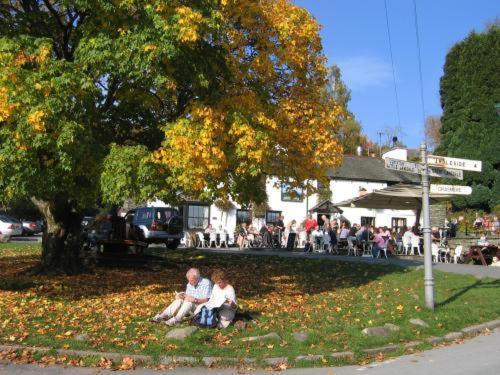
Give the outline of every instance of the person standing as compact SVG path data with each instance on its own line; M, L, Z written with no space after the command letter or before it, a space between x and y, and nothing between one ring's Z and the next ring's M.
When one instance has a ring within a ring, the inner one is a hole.
M326 215L322 215L321 218L323 223L321 228L323 231L324 232L328 232L330 224L330 220L329 219Z
M279 215L276 223L275 224L275 230L279 231L278 232L279 241L280 247L282 246L282 242L285 226L284 221L284 217L283 215Z
M386 249L386 241L383 236L383 232L381 228L379 231L377 227L374 230L374 234L372 250L372 254L373 258L377 258L379 255L380 251Z
M310 241L310 237L312 232L317 225L317 221L313 218L312 214L308 214L308 216L305 222L304 226L307 234L307 241Z
M286 247L287 251L292 251L295 246L296 234L297 231L296 220L293 220L289 223L288 228L288 234L287 245Z

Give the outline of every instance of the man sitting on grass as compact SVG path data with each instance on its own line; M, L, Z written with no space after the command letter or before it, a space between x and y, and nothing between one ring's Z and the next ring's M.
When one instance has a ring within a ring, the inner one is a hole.
M173 326L177 324L186 316L193 313L197 307L199 305L208 301L212 291L212 284L210 280L200 276L199 270L195 268L191 268L186 275L188 282L185 292L177 293L174 301L161 313L153 317L150 321L158 323L165 321L165 325Z

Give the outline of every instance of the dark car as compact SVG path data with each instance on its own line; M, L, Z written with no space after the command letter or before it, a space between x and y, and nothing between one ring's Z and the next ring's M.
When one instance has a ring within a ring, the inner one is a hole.
M41 226L35 221L26 220L22 220L22 225L23 235L29 235L27 236L35 235L41 232L42 230Z
M139 240L148 243L164 243L170 249L175 249L179 246L180 242L184 235L183 228L183 221L177 209L168 207L143 207L128 211L125 217L126 224L129 238Z

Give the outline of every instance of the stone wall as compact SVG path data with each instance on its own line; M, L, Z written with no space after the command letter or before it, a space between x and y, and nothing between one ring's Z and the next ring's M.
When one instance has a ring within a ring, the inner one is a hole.
M480 236L472 235L466 236L460 232L457 237L448 239L448 244L451 249L455 249L457 245L462 245L466 249L472 245L477 245ZM496 235L486 237L490 244L500 245L500 236Z
M446 218L446 206L444 205L430 205L430 217L431 227L436 227L440 228L444 227Z

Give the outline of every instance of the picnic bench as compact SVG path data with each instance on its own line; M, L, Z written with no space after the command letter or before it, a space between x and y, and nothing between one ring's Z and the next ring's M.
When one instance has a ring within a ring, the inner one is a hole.
M463 257L465 263L474 262L474 264L481 264L484 266L491 265L493 256L500 257L500 248L495 245L472 245L467 252Z

